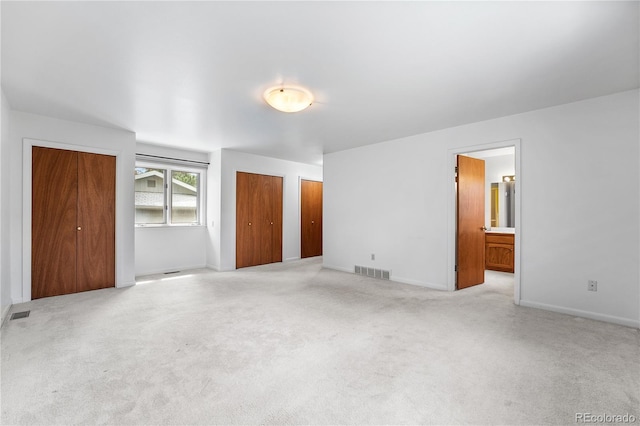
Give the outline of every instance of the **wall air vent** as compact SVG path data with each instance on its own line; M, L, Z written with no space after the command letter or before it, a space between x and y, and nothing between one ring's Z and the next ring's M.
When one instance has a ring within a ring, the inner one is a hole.
M385 270L356 265L354 267L354 274L361 275L384 280L390 280L390 276L391 272L390 270Z

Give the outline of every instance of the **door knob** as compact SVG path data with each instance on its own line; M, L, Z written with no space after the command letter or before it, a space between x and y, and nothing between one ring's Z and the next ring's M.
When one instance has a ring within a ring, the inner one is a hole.
M312 221L310 222L313 224L316 222Z
M80 225L79 227L78 225L77 230L80 231L81 229Z
M480 229L484 231L487 231L487 228L483 225Z
M253 224L250 222L249 221L248 226L251 226Z
M273 225L273 222L270 222L271 225Z

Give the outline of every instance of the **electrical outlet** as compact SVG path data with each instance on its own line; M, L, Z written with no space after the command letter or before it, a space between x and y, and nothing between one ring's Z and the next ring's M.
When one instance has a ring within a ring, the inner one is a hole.
M371 260L375 260L375 254L372 253L371 256Z
M595 280L588 280L588 291L592 291L596 292L597 290L597 281Z

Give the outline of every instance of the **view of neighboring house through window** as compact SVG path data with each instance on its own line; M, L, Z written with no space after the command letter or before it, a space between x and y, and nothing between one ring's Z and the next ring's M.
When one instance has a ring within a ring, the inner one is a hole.
M189 224L198 222L198 194L197 189L199 186L199 174L197 173L173 170L171 173L172 177L171 206L171 215L172 223L176 223Z
M195 172L169 168L154 168L137 165L135 169L135 225L153 225L170 224L195 225L200 224L200 172ZM167 184L169 175L171 184Z
M165 187L164 182L165 170L160 169L142 168L135 168L135 224L161 224L165 223Z

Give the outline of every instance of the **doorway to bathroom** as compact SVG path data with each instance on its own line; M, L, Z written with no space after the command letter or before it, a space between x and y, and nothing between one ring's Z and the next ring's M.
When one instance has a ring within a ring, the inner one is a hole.
M519 304L520 296L520 190L521 182L519 170L520 158L520 139L450 150L449 155L453 173L450 202L449 237L450 241L448 290L456 290L497 280L503 283L513 282L513 295L515 304Z

